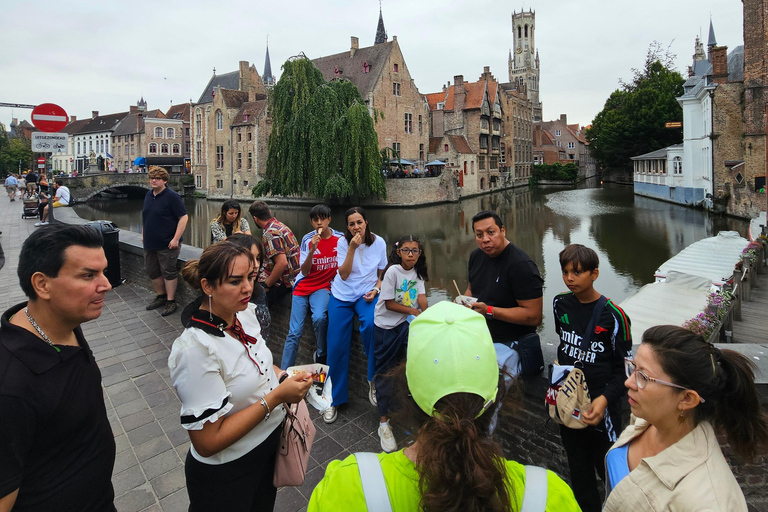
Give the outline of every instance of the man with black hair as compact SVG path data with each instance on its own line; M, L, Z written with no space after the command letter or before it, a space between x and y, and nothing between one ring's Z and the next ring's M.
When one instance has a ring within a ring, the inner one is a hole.
M256 201L249 207L249 211L258 227L262 230L262 240L265 251L265 264L259 275L259 282L264 288L267 294L267 303L270 308L283 297L291 293L296 278L300 271L300 248L295 236L289 227L275 218L267 204L262 201Z
M18 274L21 288L30 300L10 308L0 317L0 410L3 416L0 429L0 511L16 510L45 511L114 511L114 494L111 479L115 458L115 443L104 405L99 368L79 326L100 316L106 294L112 288L104 273L107 265L101 233L87 226L45 226L30 235L24 243L19 256Z

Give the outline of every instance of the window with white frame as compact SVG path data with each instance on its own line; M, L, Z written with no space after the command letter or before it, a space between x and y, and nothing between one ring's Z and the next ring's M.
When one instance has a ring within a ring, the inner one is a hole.
M575 143L573 142L568 142L567 144L567 148L570 149L574 149L575 147Z
M177 155L181 153L181 148L180 144L176 143L172 145L172 153Z
M156 127L154 131L155 132L154 136L157 138L162 138L163 136L163 129L160 127Z
M197 111L196 116L196 134L199 138L202 134L202 113L199 111Z
M681 157L677 156L673 158L673 174L678 175L682 174L682 161Z
M555 132L555 136L558 137L562 136L561 135L561 130L556 130Z
M224 165L224 152L223 145L220 145L216 146L216 166L218 169L222 169Z
M197 143L196 141L196 163L201 165L202 161L202 142L198 141Z
M161 154L167 155L168 153L169 155L169 145L165 143L161 144Z
M202 188L202 177L200 174L196 174L198 175L195 175L196 188Z
M171 127L166 129L166 138L171 139L175 138L175 132L174 128Z
M409 134L414 132L413 131L413 123L412 114L410 113L405 113L405 133Z
M396 96L400 96L400 83L394 82L393 85L393 95Z
M157 154L157 144L155 143L150 143L148 149L149 154Z
M216 129L219 130L223 130L223 114L220 110L216 110Z

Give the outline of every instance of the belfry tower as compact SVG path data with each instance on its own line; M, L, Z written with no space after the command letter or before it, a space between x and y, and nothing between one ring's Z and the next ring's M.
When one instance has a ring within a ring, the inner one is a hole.
M510 51L508 65L510 82L526 85L527 95L532 105L532 121L542 121L542 107L539 97L539 80L540 74L538 53L535 47L535 11L512 12L513 47Z

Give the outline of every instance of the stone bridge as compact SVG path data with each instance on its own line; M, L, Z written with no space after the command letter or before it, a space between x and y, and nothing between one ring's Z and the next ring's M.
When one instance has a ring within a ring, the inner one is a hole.
M83 202L108 189L116 189L126 192L138 192L138 189L150 190L148 174L144 173L100 173L74 177L59 177L69 189L75 202ZM171 174L168 181L168 186L182 195L184 194L184 184L188 181L192 185L191 174Z

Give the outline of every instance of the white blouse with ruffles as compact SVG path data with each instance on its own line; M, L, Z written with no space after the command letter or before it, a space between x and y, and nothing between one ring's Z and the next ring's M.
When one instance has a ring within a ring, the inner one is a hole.
M201 430L206 421L214 422L228 414L235 413L257 402L279 384L274 370L272 355L261 335L254 304L249 303L248 308L236 314L244 331L259 340L255 348L250 351L256 356L258 366L249 358L247 350L240 341L225 333L224 337L215 336L195 327L189 327L174 341L168 362L172 383L182 403L181 417L194 417L197 421L188 421L181 425L188 430ZM232 461L248 453L265 440L276 428L280 427L285 414L284 408L281 404L273 410L268 420L263 420L242 438L223 450L209 457L202 457L191 445L190 452L200 462L215 465Z

